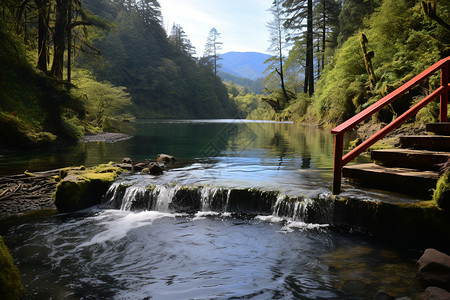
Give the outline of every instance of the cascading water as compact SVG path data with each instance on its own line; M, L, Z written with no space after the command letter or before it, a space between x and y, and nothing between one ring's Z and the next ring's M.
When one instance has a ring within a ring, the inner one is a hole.
M102 207L130 211L151 211L181 213L220 213L256 215L285 219L292 222L324 223L331 219L330 200L324 195L320 195L318 199L311 199L303 197L294 197L285 195L277 191L267 191L256 189L225 188L210 186L200 186L190 185L186 186L170 184L151 185L145 180L136 180L131 183L125 178L114 183L103 198Z

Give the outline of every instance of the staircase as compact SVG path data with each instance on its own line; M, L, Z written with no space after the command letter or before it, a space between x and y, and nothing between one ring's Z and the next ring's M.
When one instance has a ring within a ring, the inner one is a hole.
M343 167L343 176L354 182L381 189L415 195L419 197L425 197L430 198L438 180L439 176L439 164L445 163L450 157L450 122L437 123L427 124L427 135L417 135L400 137L400 145L401 149L375 150L371 152L371 157L374 163L349 166Z
M444 157L434 152L446 152L450 151L448 115L448 102L450 91L450 56L437 62L395 90L335 128L330 131L335 136L332 193L336 195L341 192L341 180L343 175L364 182L371 181L366 177L373 176L377 173L384 174L373 178L381 178L374 185L378 185L384 188L407 191L414 194L419 193L429 194L429 189L434 187L438 176L437 171L432 161L438 157ZM416 114L423 108L439 97L439 123L429 125L427 130L435 135L401 137L400 142L403 148L410 148L414 150L428 150L434 153L422 152L418 151L410 152L394 151L388 152L389 159L380 159L383 155L373 158L379 163L376 165L370 164L365 167L372 172L362 173L357 172L365 166L354 167L354 172L351 167L347 167L344 175L342 170L347 164L370 147ZM427 80L431 76L440 71L441 82L439 86L414 105L361 144L343 156L344 135L379 111ZM430 156L434 158L421 164L417 162ZM392 159L397 155L403 157L411 157L406 159ZM413 163L401 166L409 160ZM393 180L400 177L399 181ZM398 167L390 166L390 164Z

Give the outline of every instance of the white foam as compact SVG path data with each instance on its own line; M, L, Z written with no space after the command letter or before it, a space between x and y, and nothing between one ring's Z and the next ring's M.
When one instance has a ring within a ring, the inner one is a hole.
M216 216L220 215L220 213L212 211L201 211L196 213L194 218L191 220L200 220L204 219L209 216Z
M101 244L110 241L116 241L125 237L130 230L152 224L156 220L167 217L175 218L173 214L157 212L158 211L145 211L137 213L109 210L104 212L105 215L99 215L92 218L104 220L99 225L105 226L105 230L97 234L89 241L78 246L78 248L90 246L96 244Z
M283 226L280 230L280 232L290 232L294 231L294 229L306 230L310 230L315 229L324 228L329 226L329 224L319 224L307 223L299 221L288 221L285 226Z
M263 216L259 215L260 216L256 216L255 219L260 220L265 222L276 223L282 222L284 219L280 217L272 215L267 216Z

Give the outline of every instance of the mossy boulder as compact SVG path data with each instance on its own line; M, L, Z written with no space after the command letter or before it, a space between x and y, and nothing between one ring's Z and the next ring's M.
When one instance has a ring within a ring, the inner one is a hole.
M450 211L450 171L446 171L441 177L438 181L436 187L435 191L434 189L433 199L437 204L439 207L447 211Z
M66 170L65 175L58 184L54 196L56 206L60 212L70 212L87 208L100 203L102 197L119 174L123 173L124 170L111 164L101 165L94 168L87 169L83 168L72 169Z
M0 294L2 299L19 299L20 293L23 288L20 279L20 274L18 268L14 265L13 260L7 247L4 242L2 237L0 235Z

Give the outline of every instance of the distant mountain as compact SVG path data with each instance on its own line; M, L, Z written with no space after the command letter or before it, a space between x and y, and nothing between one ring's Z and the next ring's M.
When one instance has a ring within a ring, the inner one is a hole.
M220 62L222 66L221 70L226 73L232 74L232 75L253 80L264 77L263 73L267 67L264 63L271 55L255 52L228 52L220 56L222 60Z
M259 78L254 80L237 76L220 70L218 74L221 79L226 82L232 82L237 85L241 86L256 94L261 94L263 90L263 78Z

